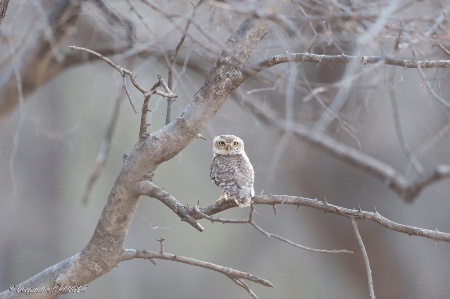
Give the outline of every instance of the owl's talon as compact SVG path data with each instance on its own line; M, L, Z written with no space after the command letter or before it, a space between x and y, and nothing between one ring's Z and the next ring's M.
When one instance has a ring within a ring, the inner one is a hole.
M219 206L220 205L224 202L227 201L227 195L224 191L223 193L222 191L221 196L216 202Z

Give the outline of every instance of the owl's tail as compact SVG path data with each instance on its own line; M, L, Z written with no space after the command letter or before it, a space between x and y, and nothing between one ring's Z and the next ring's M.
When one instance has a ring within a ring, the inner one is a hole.
M243 208L249 206L250 206L251 202L251 198L250 197L246 197L240 198L235 197L235 201L239 206L239 207Z

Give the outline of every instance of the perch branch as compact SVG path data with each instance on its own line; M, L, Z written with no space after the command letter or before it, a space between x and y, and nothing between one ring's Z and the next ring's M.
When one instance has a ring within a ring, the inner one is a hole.
M211 270L221 273L232 279L242 279L250 281L269 287L273 287L273 285L267 280L258 277L252 274L240 271L208 262L198 260L191 258L171 254L163 252L157 252L139 251L131 249L124 249L123 253L119 258L120 261L125 261L137 258L148 259L148 260L159 259L168 260L178 262Z
M355 236L358 242L363 258L366 270L368 282L370 297L371 299L375 299L376 298L374 292L372 275L368 256L363 241L359 232L356 220L352 217L350 217Z
M432 230L401 224L388 219L380 214L375 208L373 212L366 211L359 209L351 209L337 206L330 203L302 197L283 195L258 195L252 198L252 203L256 205L266 205L270 206L279 205L291 205L299 207L304 206L316 209L324 212L338 215L350 218L360 219L368 221L372 221L379 224L385 228L412 236L417 236L439 241L450 242L450 233L441 232L437 230ZM210 216L237 206L235 203L228 203L232 201L228 201L220 205L216 204L202 208L198 207L190 208L187 212L195 219L204 218L215 221L213 217L206 218L205 215ZM227 222L230 223L245 223L245 221L240 220Z

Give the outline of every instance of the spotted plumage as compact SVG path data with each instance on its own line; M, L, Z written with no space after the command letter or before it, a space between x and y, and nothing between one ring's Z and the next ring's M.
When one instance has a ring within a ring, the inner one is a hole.
M250 205L251 199L254 195L254 172L253 167L248 158L244 150L244 143L239 137L232 135L221 135L214 138L213 145L213 159L211 165L210 178L222 191L221 197L217 201L219 204L228 199L227 195L236 202L241 207L245 207Z

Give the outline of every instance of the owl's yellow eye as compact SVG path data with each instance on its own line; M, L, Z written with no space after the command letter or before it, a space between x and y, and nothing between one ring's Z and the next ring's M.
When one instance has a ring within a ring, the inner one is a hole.
M238 142L235 141L231 144L235 147L238 146Z
M223 141L219 141L219 143L217 143L221 146L224 146L225 144L225 142Z

